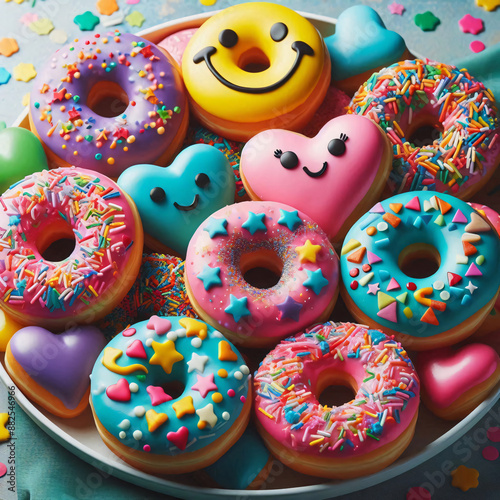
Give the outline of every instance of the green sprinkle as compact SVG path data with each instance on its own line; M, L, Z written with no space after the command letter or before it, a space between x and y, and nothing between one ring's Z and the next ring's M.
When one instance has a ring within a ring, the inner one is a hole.
M476 259L476 264L478 265L482 265L485 261L485 257L483 255L479 255Z
M75 102L79 102L80 98L80 96L76 95L75 96L74 94L73 99Z
M98 153L95 155L95 159L97 160L101 160L102 158L102 154Z
M179 113L181 112L181 108L179 106L175 106L173 110L175 113Z
M40 103L39 102L35 102L34 105L34 107L38 109L40 107Z

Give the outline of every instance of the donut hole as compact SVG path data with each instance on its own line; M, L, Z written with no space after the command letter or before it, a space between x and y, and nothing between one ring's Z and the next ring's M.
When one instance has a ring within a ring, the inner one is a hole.
M129 99L127 94L119 84L109 81L100 81L93 86L88 93L87 102L88 107L95 113L103 117L115 117L121 115L127 108L129 104Z
M240 267L244 280L250 285L256 288L263 289L268 289L277 285L281 277L283 269L283 261L274 251L266 249L259 249L259 250L242 255L240 259Z
M57 222L41 231L35 243L38 251L44 260L52 262L60 262L70 257L74 250L76 245L75 236L71 227L67 224L63 222Z
M170 396L174 400L179 398L184 393L185 389L185 385L182 381L178 380L175 380L167 382L160 384L160 385L166 394Z
M326 405L329 407L339 407L354 399L358 389L353 377L348 374L337 372L322 374L316 385L315 392L318 402L322 405Z
M426 243L414 243L404 248L401 252L398 258L398 264L400 269L406 276L419 279L428 278L437 272L441 264L441 257L439 252L433 245Z
M442 124L435 118L431 117L424 117L423 119L416 121L409 126L406 133L408 141L416 147L423 147L428 146L441 139L444 129Z
M266 70L270 67L270 63L269 59L266 55L261 49L257 48L253 48L241 54L238 63L238 67L246 72L253 73L257 73L262 72Z

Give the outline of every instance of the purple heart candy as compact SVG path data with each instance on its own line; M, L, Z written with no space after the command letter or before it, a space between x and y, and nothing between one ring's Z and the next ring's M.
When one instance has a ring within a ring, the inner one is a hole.
M92 326L80 326L60 334L55 334L41 327L31 326L18 330L10 340L10 349L15 360L27 373L31 378L56 397L69 409L75 409L84 395L89 385L89 377L96 359L107 343L101 331Z

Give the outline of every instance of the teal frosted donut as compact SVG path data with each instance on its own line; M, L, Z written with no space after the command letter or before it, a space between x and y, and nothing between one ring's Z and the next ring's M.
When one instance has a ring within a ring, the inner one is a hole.
M380 328L401 340L408 349L424 350L456 343L472 334L493 308L500 284L499 262L500 258L500 240L494 228L466 203L449 195L428 191L404 193L378 203L353 226L347 235L341 253L342 295L349 310L359 322Z
M205 323L192 318L152 316L149 320L138 323L120 333L107 345L98 358L92 371L90 401L97 428L105 444L122 459L136 468L152 473L175 474L194 471L212 464L230 448L242 434L248 422L251 403L249 380L249 370L240 354L220 333Z

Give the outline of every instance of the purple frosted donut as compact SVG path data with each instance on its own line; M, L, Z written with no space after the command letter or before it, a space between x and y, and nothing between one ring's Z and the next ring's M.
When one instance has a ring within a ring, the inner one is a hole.
M185 136L188 122L188 105L181 76L170 56L150 42L140 37L116 31L107 35L92 34L74 41L56 52L35 80L30 99L30 116L31 128L39 137L53 166L77 166L94 170L114 178L131 165L142 163L167 164L176 154Z

